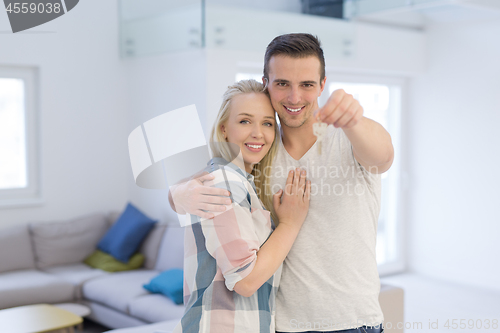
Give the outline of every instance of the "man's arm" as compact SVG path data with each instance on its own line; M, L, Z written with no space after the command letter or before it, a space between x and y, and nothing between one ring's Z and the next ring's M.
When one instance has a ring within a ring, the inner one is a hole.
M354 126L350 128L343 128L344 132L353 146L353 151L355 159L369 172L379 174L386 172L392 165L394 157L394 150L391 138L388 132L378 123L366 117L362 117L360 121Z
M204 185L203 182L213 180L214 176L202 170L190 178L186 179L175 185L171 186L168 195L169 204L174 211L182 215L187 213L209 219L214 217L213 212L219 212L227 210L224 205L232 203L229 198L230 194L227 190Z
M203 176L210 176L210 178L206 177L206 178L211 179L213 179L213 176L207 172L203 170L202 170L189 177L185 178L181 180L176 184L170 187L168 194L168 197L169 203L172 209L177 213L183 215L187 213L187 212L183 210L180 206L181 205L175 205L173 200L172 193L176 191L180 186L185 184L190 181L195 179L199 179L201 184L202 184L204 180Z
M388 170L392 164L394 156L394 150L391 138L388 132L378 123L370 119L363 116L363 109L357 100L340 88L339 90L334 91L324 106L319 109L315 115L319 115L322 121L328 124L332 124L336 127L342 129L352 144L355 159L369 172L379 174Z

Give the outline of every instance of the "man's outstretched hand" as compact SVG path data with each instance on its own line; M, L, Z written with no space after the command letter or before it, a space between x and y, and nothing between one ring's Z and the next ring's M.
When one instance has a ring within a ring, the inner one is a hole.
M333 92L324 106L314 112L315 117L319 116L324 123L332 124L337 128L341 128L344 132L352 145L352 149L355 160L365 168L369 172L375 174L380 174L386 172L392 164L394 159L394 149L390 135L384 127L375 121L363 116L363 109L359 102L354 97L340 89Z
M351 95L346 93L343 89L338 89L333 92L324 106L315 111L314 116L317 118L318 112L322 122L334 125L334 127L346 129L351 128L357 124L363 116L363 109L359 102Z
M225 205L231 204L230 193L224 189L212 187L203 183L214 179L214 175L204 172L202 175L185 182L172 186L169 193L169 202L173 210L180 214L184 214L188 213L192 215L196 215L208 219L215 217L212 212L221 212L226 210Z

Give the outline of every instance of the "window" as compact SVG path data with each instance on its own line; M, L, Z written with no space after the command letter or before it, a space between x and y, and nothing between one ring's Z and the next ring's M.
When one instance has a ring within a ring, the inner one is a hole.
M35 85L36 79L36 69L30 68L0 67L0 206L6 206L39 203L41 198L40 194L39 177L38 149L37 145L39 141L37 136L38 130L35 111L36 103Z
M402 234L403 230L403 224L400 217L402 213L400 208L402 204L401 195L402 191L400 187L401 181L400 151L401 141L400 135L402 100L404 81L399 79L368 77L330 73L329 77L335 78L328 85L328 94L321 96L323 104L332 92L338 89L343 89L354 96L364 108L364 116L379 123L390 133L395 152L395 159L390 169L381 175L382 181L382 189L381 208L378 225L376 255L380 275L398 272L404 269Z

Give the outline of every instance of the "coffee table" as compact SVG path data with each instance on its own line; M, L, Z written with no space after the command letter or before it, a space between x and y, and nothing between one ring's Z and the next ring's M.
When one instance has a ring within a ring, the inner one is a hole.
M85 305L77 303L59 303L53 305L57 307L68 311L73 313L78 316L83 318L89 315L91 312L90 308ZM83 322L78 325L78 330L83 330Z
M0 332L19 333L73 333L75 325L82 323L83 319L73 313L49 304L37 304L35 305L29 305L0 310Z

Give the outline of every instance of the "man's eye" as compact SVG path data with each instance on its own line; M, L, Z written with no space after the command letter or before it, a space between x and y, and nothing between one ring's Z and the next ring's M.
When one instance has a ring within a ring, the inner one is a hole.
M278 86L282 87L286 86L286 83L282 82L280 82L279 81Z
M304 86L308 88L314 86L311 84L304 84Z

